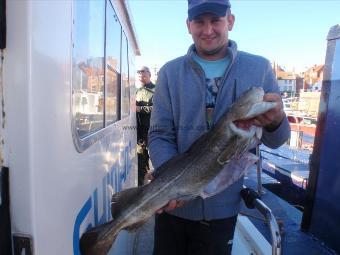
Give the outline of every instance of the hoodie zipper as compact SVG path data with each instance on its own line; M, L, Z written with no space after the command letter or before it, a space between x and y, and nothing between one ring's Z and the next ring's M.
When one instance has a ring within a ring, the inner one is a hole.
M204 114L204 124L206 128L205 131L209 130L208 129L207 120L206 100L206 80L205 73L201 66L198 64L193 60L191 54L190 56L190 62L194 70L200 76L201 80L201 85L203 84L204 85L199 87L201 88L199 89L203 88L203 98L204 102L202 105L203 110Z
M218 94L217 94L215 107L216 109L216 106L219 101L221 96L221 92L224 86L225 86L225 82L227 79L233 64L234 64L234 60L235 61L233 52L230 50L228 50L228 54L230 54L231 58L230 64L229 65L224 75L223 80L221 80L221 82L220 86L218 90ZM233 92L232 90L233 95L232 98L232 102L234 102L236 98L233 97L236 97L236 78L234 81L233 88ZM212 119L212 120L214 124L216 120L216 113L215 108L213 112Z

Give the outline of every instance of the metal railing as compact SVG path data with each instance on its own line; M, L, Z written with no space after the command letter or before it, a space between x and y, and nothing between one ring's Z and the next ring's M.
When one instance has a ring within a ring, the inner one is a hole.
M263 193L262 186L262 162L261 151L259 145L257 145L256 148L256 155L258 158L258 160L256 164L257 168L257 182L258 186L257 188L259 196L261 197Z
M260 200L260 197L258 193L252 189L244 187L243 185L244 189L241 192L241 196L245 203L248 208L252 209L256 208L264 217L265 220L269 227L271 236L272 254L275 255L281 255L281 248L282 250L281 241L280 229L274 215L270 209L264 202Z
M274 215L273 214L269 207L268 207L259 199L255 199L254 203L255 207L265 218L269 227L271 236L272 244L272 254L275 255L281 255L282 248L281 243L281 239L280 230Z
M257 194L258 198L254 197L252 203L255 208L264 216L269 227L271 236L272 244L272 254L275 255L281 255L281 239L280 230L274 215L273 214L269 207L265 205L265 203L260 200L260 198L264 192L262 188L262 162L261 151L259 145L256 148L256 155L258 158L258 160L256 164L257 166Z

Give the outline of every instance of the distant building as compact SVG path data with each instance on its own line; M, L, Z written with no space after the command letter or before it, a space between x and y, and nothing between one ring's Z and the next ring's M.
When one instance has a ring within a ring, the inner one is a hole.
M304 72L304 85L303 87L304 91L320 91L321 89L323 77L324 67L324 65L314 65L314 66L308 69Z
M293 72L288 72L278 65L274 63L273 69L274 69L280 92L283 97L293 97L296 95L297 89L297 84L296 86L297 80L297 75Z

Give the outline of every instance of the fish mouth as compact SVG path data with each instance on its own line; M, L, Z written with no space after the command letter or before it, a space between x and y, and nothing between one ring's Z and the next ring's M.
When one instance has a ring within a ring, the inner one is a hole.
M243 117L235 119L231 121L230 126L231 130L238 135L238 136L247 138L251 138L255 137L259 139L262 137L262 127L255 126L254 123L254 118L276 107L277 103L275 102L269 102L259 101L261 102L254 103L252 104L250 109L244 111L244 114L240 114L238 115Z
M255 138L260 139L262 136L262 128L254 125L253 124L252 118L250 119L244 119L236 120L230 123L230 127L233 132L237 135L241 137L248 138L252 138L257 137Z

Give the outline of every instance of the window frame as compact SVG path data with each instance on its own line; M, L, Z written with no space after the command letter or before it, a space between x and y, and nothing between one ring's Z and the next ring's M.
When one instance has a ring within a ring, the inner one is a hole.
M115 128L117 127L117 122L122 121L122 88L123 84L122 77L122 58L125 57L126 67L127 65L126 75L127 75L126 79L128 84L129 96L129 101L128 114L124 118L130 117L131 113L131 108L130 104L131 96L130 69L130 43L128 38L120 21L116 11L110 0L105 0L104 21L104 82L103 105L103 127L96 131L87 134L83 137L80 137L77 128L74 116L73 93L71 93L71 126L73 139L76 150L80 153L84 151L99 140L109 133ZM117 107L117 119L114 121L108 124L106 120L107 118L106 114L107 88L107 44L108 30L107 32L108 12L109 14L108 8L112 8L115 18L118 23L120 27L120 43L119 48L120 54L120 59L119 70L117 70L117 99L116 103ZM76 30L74 12L73 15L72 38L72 46L74 41L73 35L75 30ZM126 41L126 56L122 56L124 51L122 49L123 45L122 40L125 39ZM73 91L74 86L73 81L73 67L72 65L71 75L72 73L71 84L71 90ZM73 55L74 47L72 50L72 62L75 60ZM76 0L72 2L75 4Z

